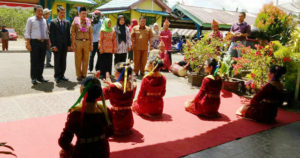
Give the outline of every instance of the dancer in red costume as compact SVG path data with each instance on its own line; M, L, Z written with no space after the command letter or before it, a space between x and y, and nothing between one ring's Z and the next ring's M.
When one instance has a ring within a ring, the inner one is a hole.
M84 80L80 90L82 94L81 96L73 106L70 110L65 127L58 141L62 149L60 153L60 158L71 158L96 157L109 158L109 144L107 139L113 134L111 123L110 112L106 107L103 99L103 105L97 103L97 98L101 97L102 91L101 84L97 78L90 76ZM77 139L75 147L71 143L74 136L75 133ZM81 105L75 106L80 102L81 98L85 98L84 99Z
M159 46L159 51L160 49L159 54L159 55L161 59L162 60L164 65L163 66L161 69L163 71L167 71L167 73L170 69L171 64L170 59L168 53L169 52L165 49L165 45L163 41L160 41Z
M164 64L163 63L158 57L150 59L149 67L152 71L149 74L144 77L141 84L141 88L137 99L134 103L133 106L133 111L134 111L138 114L147 116L160 115L163 113L163 105L164 107L163 96L165 95L166 89L166 78L160 73L160 69L162 68Z
M202 82L200 90L196 96L193 100L186 103L185 110L193 114L198 115L209 117L215 117L219 116L218 111L220 104L220 93L222 86L222 80L216 73L218 70L218 63L215 59L211 58L206 61L205 66L205 70L209 75L204 78Z
M251 100L249 105L242 106L237 112L236 114L246 118L252 119L260 122L269 123L274 122L277 114L277 110L278 106L282 105L283 101L283 86L281 82L280 81L281 76L286 73L286 69L283 67L276 65L275 65L270 68L268 75L269 79L269 81Z
M113 120L112 120L114 128L114 133L117 135L126 135L130 133L130 130L133 126L134 122L132 113L131 108L135 94L136 90L136 83L132 81L132 69L129 64L122 62L115 65L115 71L114 76L119 79L115 82L113 84L108 76L107 78L104 82L108 84L108 86L104 88L103 87L103 91L105 99L109 99L112 106L111 108Z

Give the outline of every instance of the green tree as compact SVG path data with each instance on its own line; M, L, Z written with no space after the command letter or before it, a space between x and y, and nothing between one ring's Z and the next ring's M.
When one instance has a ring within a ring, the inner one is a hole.
M0 8L0 24L2 25L6 25L7 28L14 28L18 34L19 36L23 37L27 20L29 17L33 16L33 9L14 9L4 8Z
M292 32L294 28L293 17L289 15L287 15L284 11L270 3L270 4L265 5L261 11L257 16L255 23L255 26L261 31L262 31L267 38L267 40L279 40L283 45L287 44L290 39L291 35L291 31Z

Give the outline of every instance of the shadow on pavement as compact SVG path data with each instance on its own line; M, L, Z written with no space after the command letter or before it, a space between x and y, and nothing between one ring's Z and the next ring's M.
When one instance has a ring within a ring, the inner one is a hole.
M130 135L122 136L115 136L109 139L109 141L114 142L120 142L118 143L125 142L132 142L132 144L143 143L144 141L144 135L137 130L133 128L131 129L131 133Z
M31 88L39 91L48 92L52 92L54 88L54 82L48 82L46 83L40 83L32 86Z
M172 116L168 114L164 113L163 114L159 116L155 116L151 117L140 115L139 116L145 120L152 121L152 122L155 121L173 121Z
M56 86L62 88L66 88L68 90L74 90L74 89L78 84L78 82L66 81L68 82L61 82L56 84Z

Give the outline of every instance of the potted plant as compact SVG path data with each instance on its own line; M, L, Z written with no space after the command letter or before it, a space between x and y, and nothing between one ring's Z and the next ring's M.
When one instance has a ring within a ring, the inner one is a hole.
M193 72L188 75L188 81L194 86L201 86L201 84L202 80L205 75L204 65L207 59L210 58L218 58L218 57L220 53L220 48L222 48L225 44L223 40L219 39L209 38L209 33L206 33L202 39L196 42L193 42L187 41L187 43L184 47L185 56L185 60L189 63L192 70L192 71Z
M234 64L234 60L232 60L232 58L229 54L224 56L222 62L221 61L221 66L219 70L219 74L222 76L223 80L223 85L222 89L232 92L236 93L237 94L243 94L245 90L244 83L245 82L241 79L232 77L233 76L232 71L232 65Z

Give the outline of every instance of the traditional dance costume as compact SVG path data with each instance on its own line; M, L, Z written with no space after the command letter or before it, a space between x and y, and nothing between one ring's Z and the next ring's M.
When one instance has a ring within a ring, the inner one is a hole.
M136 90L136 84L132 82L127 82L127 84L125 84L126 90L125 92L124 89L124 83L123 81L119 81L108 85L108 87L104 88L103 89L104 99L109 99L112 106L111 110L112 112L112 120L114 128L115 133L121 133L129 131L133 126L134 122L131 108L135 94Z
M187 111L196 115L201 115L210 117L214 117L218 115L218 111L220 104L220 93L222 86L222 79L219 77L215 77L212 75L208 75L203 79L202 84L200 90L194 99L194 100L188 103L185 108L186 110Z
M133 105L133 109L136 113L144 115L161 115L163 111L164 102L163 99L164 94L165 96L166 90L166 78L159 72L153 72L143 78L141 85L141 88L137 99L134 103Z
M71 156L72 158L93 157L98 157L109 158L109 144L107 138L113 135L113 129L110 121L111 119L111 112L104 106L99 103L95 109L85 109L85 106L80 105L75 107L73 106L67 118L67 121L64 128L58 141L63 151L61 151L61 157L66 157ZM75 147L71 143L75 133L77 139ZM70 155L66 156L68 152ZM82 102L85 104L85 101Z
M277 110L278 106L282 105L283 101L283 88L282 83L274 81L270 81L272 82L266 84L262 89L262 90L257 93L251 100L249 105L244 108L241 113L241 116L255 120L261 122L269 123L275 120L277 114Z

